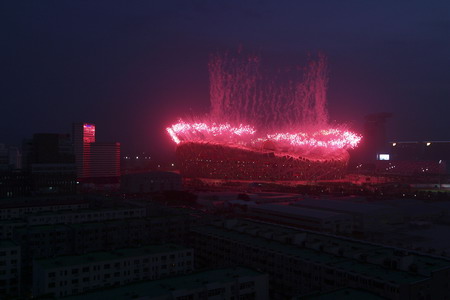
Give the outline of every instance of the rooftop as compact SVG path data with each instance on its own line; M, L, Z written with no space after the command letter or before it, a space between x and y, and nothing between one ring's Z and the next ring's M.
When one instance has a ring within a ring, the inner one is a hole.
M345 288L336 291L318 294L303 298L305 299L314 300L337 300L341 299L350 300L358 300L362 299L367 300L377 300L386 299L379 296L373 294L369 292L361 290L349 288Z
M165 295L171 295L175 291L188 291L200 288L208 284L220 282L219 283L235 282L238 277L250 277L261 276L264 274L247 268L237 267L200 272L182 276L175 277L159 280L136 283L120 287L101 290L76 296L69 297L64 299L71 300L87 300L110 299L122 300L135 299L147 296L148 298L161 297Z
M340 217L342 218L349 217L342 213L335 212L309 208L288 205L272 204L262 204L264 205L249 206L250 210L261 211L267 211L280 213L296 217L302 217L320 219L324 219Z
M19 247L18 245L13 242L9 240L0 240L0 248L4 248Z
M130 206L126 207L122 207L94 208L84 209L70 210L48 211L41 212L37 212L26 216L30 218L38 216L61 215L81 214L92 213L100 213L105 214L109 212L125 211L132 210L142 210L146 209L143 207Z
M372 257L380 256L378 257L389 257L389 258L405 256L413 256L413 262L418 268L418 270L423 271L425 270L431 272L439 270L445 268L450 268L450 260L443 259L435 257L417 254L415 253L410 253L406 251L402 253L395 252L394 249L388 248L380 248L371 252L370 255Z
M364 263L352 260L348 260L333 264L333 266L340 269L350 273L354 273L359 274L363 276L382 281L387 281L396 284L412 283L429 279L428 277L423 276L401 271L385 268L378 265L368 263Z
M91 264L97 262L104 262L118 260L122 260L126 257L132 257L147 256L153 254L168 253L183 250L188 250L188 248L173 244L165 244L163 245L152 245L140 247L119 249L107 252L94 252L83 255L69 256L62 256L54 258L36 260L35 263L40 265L42 268L47 269L62 268L72 266L79 266L87 264Z
M277 252L319 264L331 266L342 269L347 272L354 273L382 281L388 281L397 284L426 280L432 272L450 267L450 260L442 258L412 253L406 250L387 247L325 235L290 229L280 228L272 225L255 223L248 221L236 222L230 229L214 226L206 226L196 227L194 231L240 242L247 245L266 249L272 252ZM417 265L417 272L409 271L407 264L403 265L401 270L398 263L396 268L383 266L383 260L388 259L402 259L407 256L406 262ZM295 239L295 234L306 234L305 238L306 244L302 246L283 242L283 236ZM368 261L361 261L356 258L360 254L364 254ZM324 246L320 248L315 248L315 244Z
M272 252L278 252L293 256L297 256L305 260L323 264L328 263L335 263L343 260L344 259L333 255L296 246L288 244L284 244L280 242L246 234L211 226L204 226L193 229L196 231L206 234L215 235L225 239L236 240L249 245L260 248L262 247L267 249Z
M19 235L22 234L26 234L34 232L48 231L52 232L60 230L65 230L69 227L68 226L63 224L56 224L52 225L37 225L29 226L18 228L14 231Z
M72 196L73 197L50 198L28 197L30 198L16 198L12 200L10 199L0 199L0 209L7 209L33 207L42 207L57 206L80 205L88 205L88 202L78 197Z
M315 199L307 199L296 202L294 205L297 206L328 210L341 212L356 213L365 214L377 212L387 212L388 210L385 206L363 203L356 203L347 201L339 200Z

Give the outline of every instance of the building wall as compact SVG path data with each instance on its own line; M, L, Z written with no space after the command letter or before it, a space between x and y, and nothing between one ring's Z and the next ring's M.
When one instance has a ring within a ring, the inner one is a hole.
M76 191L76 170L74 154L70 136L66 134L38 133L40 134L34 134L32 139L24 142L24 170L30 181L32 194L74 194Z
M20 291L21 267L21 254L19 246L7 240L0 240L0 297L5 296L12 296L10 297L18 296Z
M388 208L371 204L363 203L355 203L337 200L319 199L306 199L292 204L296 206L326 211L346 214L352 216L353 230L355 233L364 234L371 233L369 232L384 230L392 227L391 223L398 223L402 221L401 216Z
M51 203L55 201L52 201L50 199L48 204L42 203L41 204L17 201L16 203L9 203L2 205L2 208L0 208L0 220L8 220L21 218L28 215L45 212L55 212L63 210L72 210L85 209L89 207L89 204L86 202L73 203L75 202L68 203L64 203L64 200L57 203Z
M8 222L4 227L5 235L14 236L14 242L21 246L23 257L22 265L24 273L28 274L32 267L32 259L47 258L63 255L80 255L88 252L101 251L132 246L137 246L149 243L155 244L164 243L186 243L189 236L189 230L196 219L192 218L187 214L178 215L162 214L160 216L129 218L101 221L95 221L69 224L37 225L31 226L24 222Z
M265 300L269 299L267 282L268 280L267 275L245 268L239 267L237 268L229 268L209 270L172 278L144 282L132 284L126 286L87 293L82 295L68 298L68 300L83 300L110 299L114 297L124 300L140 299L169 300L175 299L179 300L222 299L252 299Z
M89 177L93 178L98 177L120 177L120 143L102 143L96 142L90 144L90 172Z
M178 159L178 166L183 177L192 178L203 178L229 180L274 181L291 181L306 180L335 179L340 178L344 175L349 158L348 152L343 149L339 149L334 152L334 157L327 160L319 160L309 157L293 157L288 155L280 156L265 150L250 150L213 144L186 142L177 146L176 152Z
M47 213L27 216L27 223L30 225L38 225L61 224L77 223L88 222L96 222L112 220L119 219L134 218L145 217L146 213L146 209L144 208L133 207L133 208L102 209L93 210L53 213Z
M23 168L22 167L22 156L20 151L17 147L13 146L8 146L4 144L0 144L0 171L14 170Z
M31 188L31 181L28 175L24 173L20 172L10 171L0 171L0 199L4 199L11 198L27 196L30 194Z
M123 175L121 181L121 189L123 193L133 194L158 192L174 190L181 190L182 184L181 176L178 174L170 172L146 172L148 173L129 174Z
M76 172L76 168L75 164L31 164L31 177L33 194L39 195L46 194L62 194L71 195L75 194L77 189Z
M133 282L144 280L154 280L164 277L189 273L193 270L193 250L173 245L173 250L169 245L160 252L152 246L144 247L131 252L127 249L116 250L112 252L87 254L79 257L64 257L53 259L35 261L33 269L33 296L51 294L57 297L77 294L96 289L112 286L118 286Z
M353 225L352 216L338 213L333 214L321 211L316 211L316 215L312 214L308 215L308 211L312 211L314 214L314 210L310 209L303 209L296 207L291 207L291 212L289 206L281 205L256 205L248 207L250 217L274 223L315 230L325 232L347 234L352 233ZM279 206L282 206L285 211L273 210L270 208Z

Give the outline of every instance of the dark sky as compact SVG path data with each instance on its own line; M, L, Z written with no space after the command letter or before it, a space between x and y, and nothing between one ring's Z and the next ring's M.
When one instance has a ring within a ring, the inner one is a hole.
M365 114L386 111L395 114L388 124L389 138L403 140L450 140L450 1L243 1L218 0L212 1L118 1L114 0L42 1L11 1L0 3L1 21L1 95L0 142L19 144L22 139L36 132L69 132L72 121L96 122L98 138L103 141L121 141L124 152L147 151L157 154L172 152L174 148L164 130L170 123L187 114L200 114L209 111L209 99L207 63L210 53L242 47L261 54L262 58L276 63L296 65L304 63L309 53L324 52L328 57L330 73L329 92L329 109L332 120L348 123L358 131Z

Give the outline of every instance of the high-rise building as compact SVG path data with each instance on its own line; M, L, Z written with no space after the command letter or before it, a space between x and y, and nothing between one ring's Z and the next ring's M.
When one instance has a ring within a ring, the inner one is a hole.
M363 138L357 149L350 149L350 165L355 166L361 163L372 164L378 159L380 154L386 153L387 149L387 143L386 124L388 119L392 117L392 113L383 112L372 114L364 116L364 125Z
M33 135L32 139L25 140L23 144L24 160L24 169L30 169L33 164L49 164L70 163L74 163L73 150L69 134L43 133L37 133Z
M96 142L90 144L90 172L89 177L93 178L97 178L102 177L102 178L111 177L120 178L120 143L115 142L111 143Z
M365 120L364 139L362 145L362 150L364 153L364 157L365 161L375 161L379 153L384 153L386 146L386 123L389 118L393 116L391 113L382 112L365 116Z
M72 137L75 157L77 170L77 178L79 179L86 178L90 177L90 171L91 149L90 144L95 142L95 125L87 123L74 123L72 129Z
M77 170L77 179L82 185L82 189L115 189L119 188L120 176L120 143L114 142L97 142L95 136L95 125L87 123L73 123L73 146L75 155Z
M29 178L31 185L31 192L34 194L72 194L76 192L76 170L72 145L69 134L43 133L38 133L33 135L32 139L25 140L23 144L23 167L25 172Z

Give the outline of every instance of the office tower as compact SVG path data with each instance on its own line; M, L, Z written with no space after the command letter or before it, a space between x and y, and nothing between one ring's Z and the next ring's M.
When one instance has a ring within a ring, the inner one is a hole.
M386 135L386 123L388 119L393 115L389 113L377 113L365 116L365 125L363 147L364 154L367 161L374 161L379 153L385 153L386 143L387 142Z
M75 157L77 170L77 178L79 179L86 178L90 177L90 167L91 149L90 144L95 142L95 125L87 123L74 123L73 126L72 137Z

